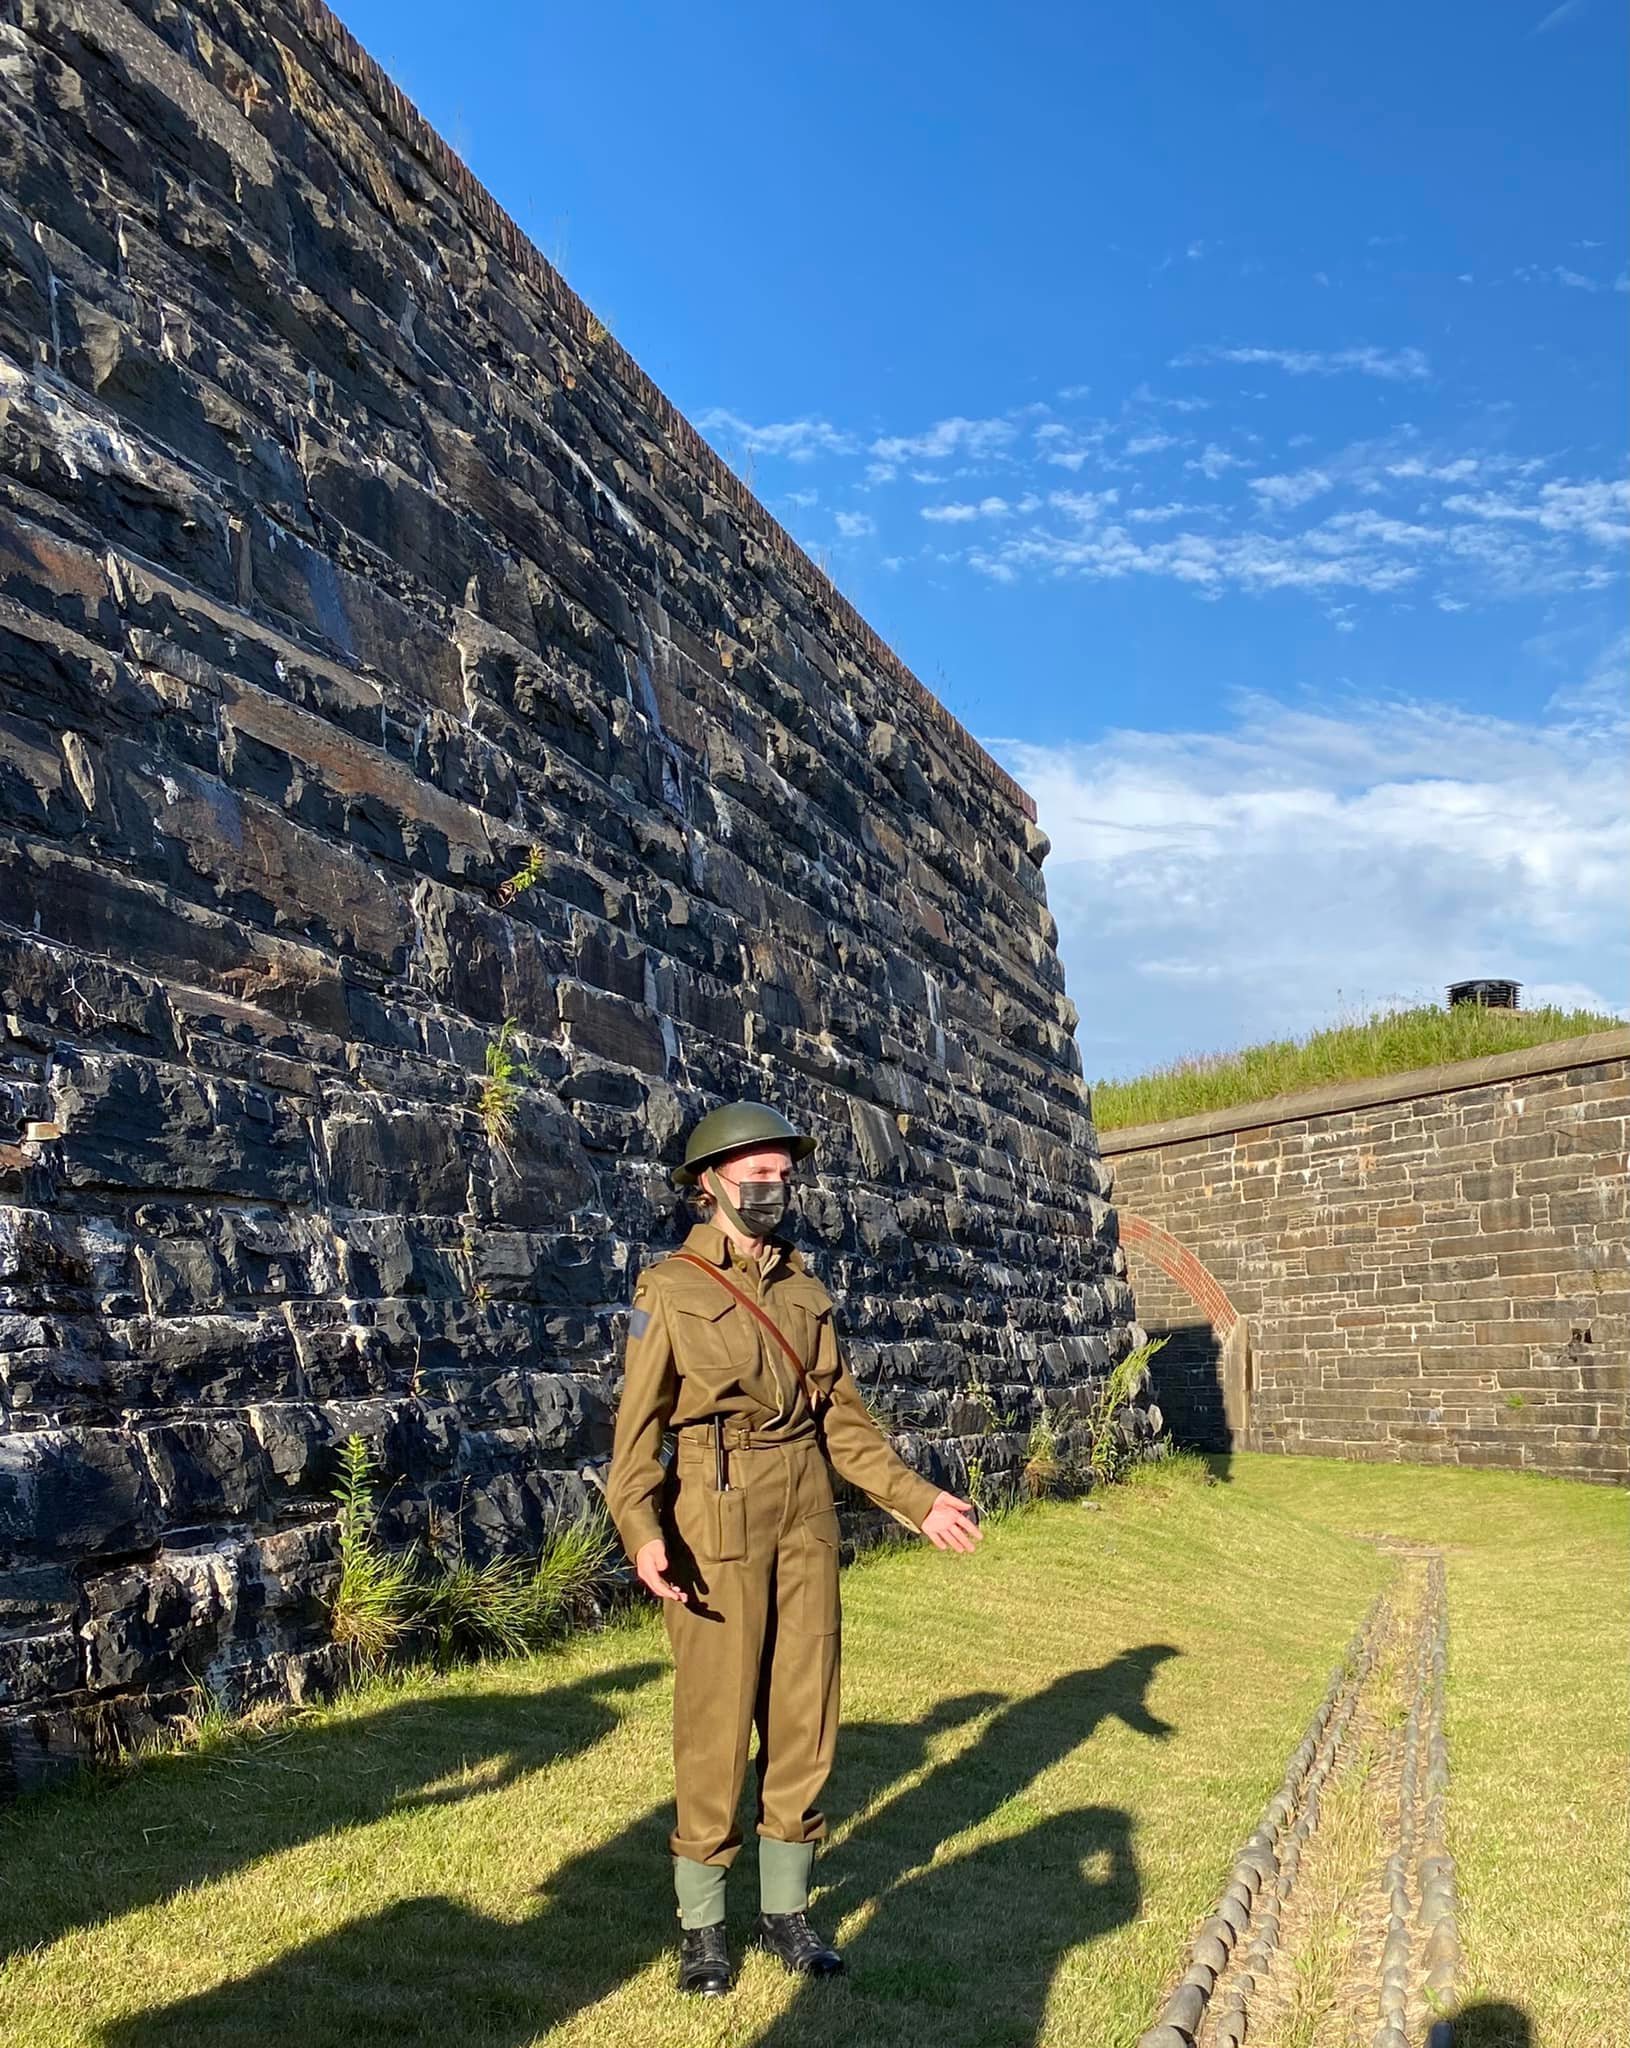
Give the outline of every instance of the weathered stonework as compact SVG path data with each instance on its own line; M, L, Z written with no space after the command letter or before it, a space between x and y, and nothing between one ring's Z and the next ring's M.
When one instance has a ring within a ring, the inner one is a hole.
M842 1301L857 1372L909 1456L955 1484L986 1418L966 1383L988 1383L1019 1426L979 1444L986 1471L1012 1467L1039 1399L1075 1404L1130 1341L1132 1306L1082 1084L1029 801L877 641L315 0L0 0L0 1755L0 1779L27 1782L101 1724L130 1728L203 1681L237 1701L325 1680L334 1442L355 1429L381 1447L396 1537L457 1529L474 1552L529 1544L586 1495L608 1446L621 1315L633 1269L675 1235L666 1175L688 1120L720 1096L769 1095L822 1138L803 1228ZM485 1054L508 1017L528 1076L501 1140L479 1114Z
M1103 1138L1142 1323L1172 1338L1155 1367L1159 1398L1176 1440L1352 1456L1507 1466L1623 1483L1630 1475L1626 1398L1630 1379L1630 1029L1110 1134Z

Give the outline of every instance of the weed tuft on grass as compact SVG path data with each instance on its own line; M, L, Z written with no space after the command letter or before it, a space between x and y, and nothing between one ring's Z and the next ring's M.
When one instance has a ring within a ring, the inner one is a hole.
M1033 1499L1045 1498L1057 1490L1064 1477L1060 1433L1054 1419L1044 1406L1031 1426L1027 1442L1022 1477L1026 1493Z
M1119 1361L1105 1378L1088 1418L1090 1440L1087 1457L1089 1479L1095 1488L1120 1480L1133 1460L1133 1448L1118 1427L1122 1416L1146 1383L1152 1362L1169 1340L1160 1337L1140 1345Z
M353 1652L353 1666L375 1671L398 1651L410 1651L428 1640L436 1667L444 1671L459 1660L521 1655L552 1641L574 1623L588 1619L595 1596L603 1589L615 1552L615 1536L601 1513L557 1520L534 1560L501 1556L473 1564L460 1550L451 1559L422 1558L417 1546L395 1555L378 1543L374 1485L379 1467L364 1440L353 1434L341 1448L341 1478L334 1494L339 1506L342 1578L331 1617L331 1634Z
M391 1553L378 1541L374 1481L378 1468L374 1455L362 1437L353 1432L340 1448L340 1477L334 1495L339 1507L340 1581L330 1617L330 1634L350 1655L354 1669L378 1667L407 1639L418 1613L416 1552Z

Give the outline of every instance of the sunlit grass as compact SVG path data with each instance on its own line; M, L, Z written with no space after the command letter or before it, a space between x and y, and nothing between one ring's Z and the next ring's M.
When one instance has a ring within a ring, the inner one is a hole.
M1447 1720L1452 1772L1449 1810L1468 1966L1462 1988L1466 1999L1508 2000L1529 2011L1535 2048L1622 2048L1630 2007L1630 1672L1630 1579L1625 1570L1630 1504L1619 1491L1527 1476L1252 1456L1235 1462L1242 1481L1256 1500L1290 1508L1318 1527L1389 1533L1446 1546L1450 1626Z
M1338 1655L1389 1566L1351 1530L1445 1522L1456 1642L1457 1815L1474 1792L1492 1819L1459 1819L1469 1934L1504 1972L1522 1885L1498 1865L1533 1853L1514 1827L1517 1806L1565 1780L1594 1802L1570 1851L1595 1869L1596 1914L1576 1911L1586 1877L1565 1877L1557 1905L1588 1926L1555 1926L1530 1860L1525 1909L1546 1925L1520 1940L1518 1993L1576 2016L1613 1966L1599 1912L1616 1822L1598 1809L1620 1631L1578 1627L1587 1582L1604 1585L1621 1503L1592 1489L1249 1458L1217 1485L1188 1465L1084 1506L1050 1502L1003 1518L973 1560L902 1550L847 1576L845 1731L832 1795L833 1840L818 1866L817 1917L846 1941L849 1978L803 1992L755 1956L728 2002L684 2005L671 1990L674 1930L668 1884L669 1682L661 1628L645 1619L528 1659L384 1682L257 1737L146 1763L133 1773L30 1801L0 1818L0 2038L11 2048L225 2048L225 2044L679 2044L854 2042L860 2048L1128 2045L1281 1770ZM1551 1719L1542 1755L1507 1746L1536 1710L1489 1683L1502 1637L1513 1641L1517 1685L1538 1684ZM1579 1590L1515 1631L1501 1597L1529 1604L1547 1551ZM753 1912L751 1847L731 1886L737 1937ZM1537 2048L1599 2048L1572 2020ZM1529 1669L1567 1636L1559 1671Z
M1354 1019L1297 1040L1275 1041L1237 1051L1193 1056L1141 1076L1098 1082L1093 1091L1093 1113L1100 1130L1122 1128L1233 1107L1289 1092L1452 1062L1622 1027L1624 1018L1590 1012L1545 1008L1511 1011L1464 1004L1451 1009L1428 1006Z

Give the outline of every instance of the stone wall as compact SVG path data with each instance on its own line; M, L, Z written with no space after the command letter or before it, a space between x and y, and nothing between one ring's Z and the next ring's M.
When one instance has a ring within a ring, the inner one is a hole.
M608 1447L621 1321L633 1270L677 1231L665 1176L689 1119L722 1096L767 1095L821 1137L802 1226L841 1302L860 1379L910 1458L955 1483L986 1412L961 1389L977 1377L1024 1426L1043 1396L1074 1403L1130 1341L1131 1304L1088 1113L1029 800L887 652L315 0L0 0L0 1777L25 1783L96 1731L137 1728L203 1682L235 1702L325 1681L335 1440L359 1430L386 1460L389 1532L487 1552L527 1546L587 1497ZM525 1075L509 1132L481 1113L484 1065L508 1018ZM986 1468L1017 1457L1013 1434L980 1446Z
M1170 1123L1103 1134L1142 1324L1171 1338L1156 1367L1157 1395L1177 1442L1512 1467L1622 1482L1630 1477L1626 1407L1630 1304L1625 1145L1630 1138L1630 1030L1284 1098Z

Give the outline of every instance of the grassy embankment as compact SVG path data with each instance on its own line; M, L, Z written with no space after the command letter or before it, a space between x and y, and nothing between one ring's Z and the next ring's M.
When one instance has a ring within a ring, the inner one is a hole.
M1137 1078L1098 1082L1093 1091L1094 1116L1103 1131L1224 1109L1299 1090L1412 1070L1624 1027L1625 1019L1591 1012L1544 1009L1510 1011L1463 1004L1451 1010L1429 1006L1356 1020L1295 1040L1276 1041L1236 1052L1192 1056Z
M459 2043L464 2048L627 2041L764 2048L973 2048L1129 2044L1148 2019L1157 1989L1284 1765L1335 1659L1389 1566L1356 1532L1392 1530L1450 1545L1455 1823L1468 1942L1478 1983L1517 1997L1535 2014L1535 2048L1606 2048L1623 2001L1623 1809L1613 1795L1624 1751L1622 1497L1565 1483L1244 1457L1221 1486L1163 1476L1108 1493L1098 1509L1051 1504L997 1523L976 1559L891 1550L847 1574L846 1718L817 1914L846 1941L849 1978L802 1992L756 1956L724 2005L682 2006L670 1989L674 1930L667 1899L668 1683L661 1631L649 1617L530 1659L378 1685L253 1740L213 1734L208 1747L30 1802L0 1820L0 2037L12 2048ZM732 1892L738 1931L752 1912L750 1847Z

